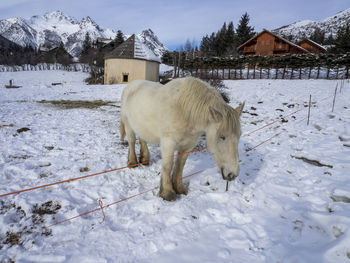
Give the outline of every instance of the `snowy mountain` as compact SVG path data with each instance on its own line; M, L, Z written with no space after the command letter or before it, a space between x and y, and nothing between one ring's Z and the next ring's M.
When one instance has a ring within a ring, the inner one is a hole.
M304 37L308 37L314 32L316 28L318 28L324 31L327 38L331 34L335 37L339 28L345 25L350 22L350 8L340 12L333 16L323 19L325 20L318 21L306 20L297 22L278 28L272 31L282 35L289 35L293 36L293 41L297 41Z
M67 51L74 56L78 56L82 50L82 46L86 33L89 33L92 40L99 38L107 38L114 39L117 33L110 29L101 27L88 16L80 21L67 15L60 11L55 11L41 16L37 15L33 16L29 19L17 18L12 18L0 20L0 35L22 46L30 45L36 48L40 46L58 46L61 41L63 42ZM138 35L143 39L144 43L154 51L159 57L167 50L159 40L152 30L148 29Z
M138 37L142 42L144 44L155 53L158 57L162 57L162 56L167 49L159 40L158 38L151 29L148 29L143 31L142 30L141 34L138 34Z

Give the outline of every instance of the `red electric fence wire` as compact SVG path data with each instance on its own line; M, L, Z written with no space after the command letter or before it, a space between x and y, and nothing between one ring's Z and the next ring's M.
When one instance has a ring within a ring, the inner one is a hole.
M137 194L124 198L112 203L103 206L101 205L102 203L100 199L99 202L100 207L97 208L83 213L67 219L60 221L45 227L43 228L48 228L71 221L75 219L89 214L97 211L101 210L103 214L103 219L101 223L103 222L105 218L105 213L104 215L103 209L120 203L136 197L147 193L151 191L155 190L160 187L154 187L154 188L146 190ZM200 173L205 172L203 171L216 167L214 166L208 168L200 170L183 177L183 179L185 179Z
M151 162L142 162L144 163L140 163L132 165L122 167L114 169L96 173L78 177L72 178L65 180L59 181L52 183L34 187L20 190L4 194L1 194L0 197L4 197L6 196L13 195L21 193L38 189L45 188L50 186L57 185L74 181L87 178L116 171L123 170L123 169L137 167L137 166L149 164ZM176 156L201 151L207 148L205 147L197 149L191 151L185 152L179 154L173 155Z
M88 175L72 178L52 183L34 187L20 190L4 194L1 194L0 197L4 197L21 193L38 189L45 188L51 186L57 185L70 182L87 178L95 176L112 172L122 170L128 168L135 167L140 165L149 164L149 162L144 162L146 163L140 163L133 165L126 166L101 172L96 173ZM282 117L278 118L278 119L259 128L245 134L243 134L248 136L253 133L260 130L265 128L279 121L284 117L288 117L306 108L301 108ZM173 156L177 156L194 152L201 151L206 149L206 147L201 148L197 149L191 151L180 153ZM333 97L333 95L324 98L319 101L322 101L331 97ZM271 140L272 138L277 136L278 135L274 135L274 136L268 139L267 141ZM265 142L261 143L262 144Z

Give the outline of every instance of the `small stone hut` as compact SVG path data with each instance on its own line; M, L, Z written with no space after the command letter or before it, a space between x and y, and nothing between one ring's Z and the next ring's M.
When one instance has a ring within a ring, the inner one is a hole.
M119 84L128 83L133 80L140 79L158 82L159 80L159 71L160 59L143 43L139 37L134 34L127 39L127 40L105 56L104 71L104 84Z

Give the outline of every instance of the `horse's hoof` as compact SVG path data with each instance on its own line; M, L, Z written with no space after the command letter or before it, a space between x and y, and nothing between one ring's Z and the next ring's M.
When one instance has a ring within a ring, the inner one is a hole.
M176 192L173 190L165 192L159 192L159 196L163 198L164 200L169 201L175 201L176 199Z
M142 159L140 160L140 164L141 164L145 166L149 166L150 165L150 161L146 159Z
M140 165L136 162L128 162L128 168L134 168L138 166Z
M185 184L180 183L182 184L176 185L173 186L176 193L179 194L187 195L188 193L188 191L184 185Z

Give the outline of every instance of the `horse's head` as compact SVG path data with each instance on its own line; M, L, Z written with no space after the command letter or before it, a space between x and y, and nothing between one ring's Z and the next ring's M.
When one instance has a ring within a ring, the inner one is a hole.
M206 133L207 147L212 154L224 179L230 181L235 179L239 174L239 160L238 145L241 134L240 120L240 116L244 106L244 103L235 109L234 109L227 105L224 111L213 107L209 108L210 121Z

